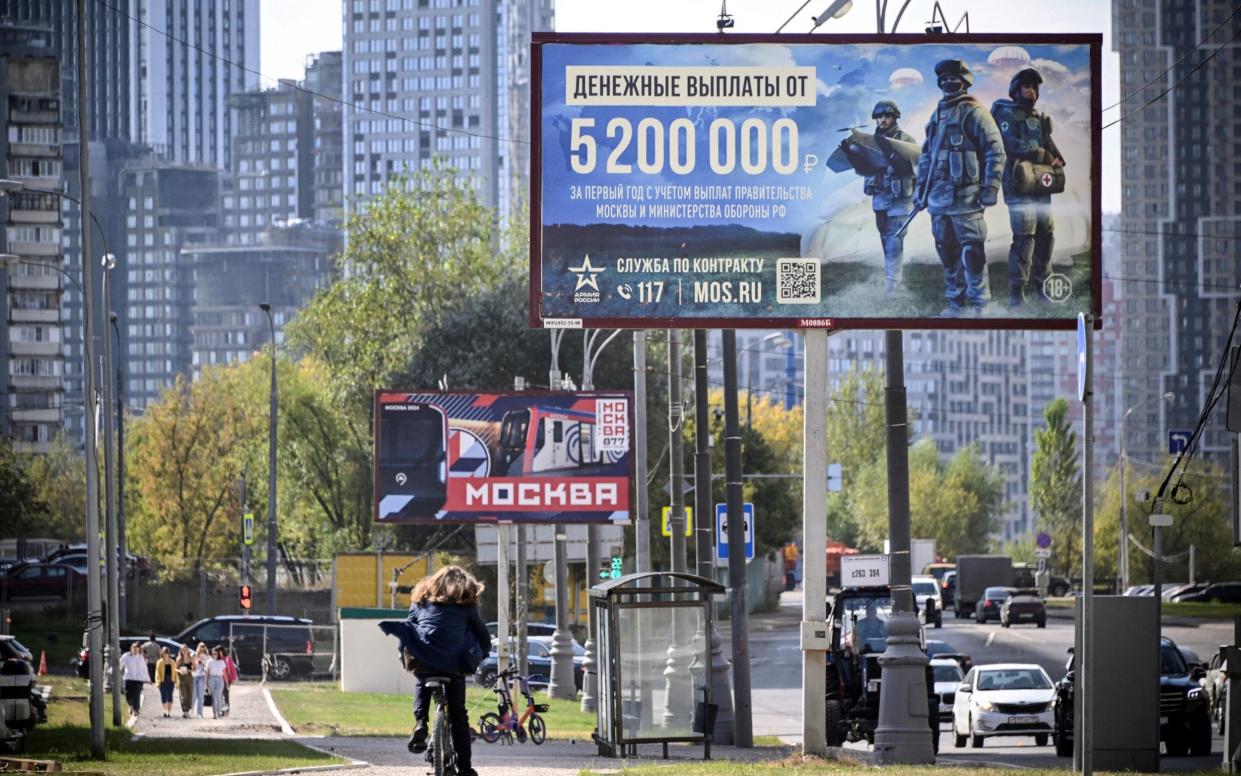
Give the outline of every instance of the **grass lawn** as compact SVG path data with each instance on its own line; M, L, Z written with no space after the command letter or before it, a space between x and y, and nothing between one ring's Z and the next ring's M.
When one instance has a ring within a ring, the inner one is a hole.
M355 693L341 692L334 683L315 683L296 686L271 687L271 693L283 716L298 733L349 736L407 736L412 728L412 703L410 697L401 694ZM550 704L550 710L542 715L547 725L549 739L589 739L595 725L595 715L581 712L579 701L548 699L544 693L535 691L536 702ZM492 692L469 683L466 700L471 721L475 723L481 714L496 710L496 695Z
M167 739L134 739L127 729L107 726L105 730L107 761L93 760L90 755L89 701L85 680L65 677L42 677L40 683L53 685L53 692L48 711L50 722L36 727L29 739L27 752L20 756L35 759L60 761L68 771L89 771L119 776L159 774L163 776L193 776L340 763L340 759L307 748L292 742L279 740ZM105 697L105 721L111 721L110 692Z
M1231 620L1236 616L1241 615L1241 604L1218 603L1178 602L1169 602L1165 601L1162 605L1162 616L1169 616L1192 617L1206 619ZM1072 608L1074 604L1074 598L1067 598L1053 599L1049 598L1044 602L1048 608L1067 609Z

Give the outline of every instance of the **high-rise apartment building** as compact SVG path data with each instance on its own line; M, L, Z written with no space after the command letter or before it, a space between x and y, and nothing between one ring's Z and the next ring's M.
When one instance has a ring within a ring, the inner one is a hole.
M529 72L528 35L537 25L551 22L551 0L521 0L500 4L485 0L345 0L344 9L344 166L345 195L362 198L382 192L390 177L425 165L440 156L457 170L476 179L481 200L493 208L514 201L528 183L528 108Z
M243 244L255 244L259 234L271 227L313 217L315 165L312 101L309 93L298 88L291 82L283 81L277 89L237 94L230 99L233 111L232 167L226 181L223 199L223 224L231 240Z
M4 225L0 248L6 259L0 265L0 295L5 331L0 343L0 432L9 437L19 451L42 453L64 422L64 357L61 352L63 330L60 324L63 286L61 196L24 190L0 197L0 218ZM30 188L51 192L64 191L63 178L60 64L51 29L0 22L0 176Z
M1241 225L1241 138L1236 134L1237 112L1241 107L1241 53L1235 44L1241 25L1232 0L1113 0L1113 44L1120 57L1120 92L1128 97L1104 119L1125 116L1119 127L1122 156L1122 260L1117 294L1124 318L1120 361L1127 371L1120 411L1135 406L1126 427L1128 452L1165 450L1167 431L1193 429L1206 400L1235 314L1241 277L1236 248ZM1207 457L1228 455L1222 413L1217 413L1202 442ZM1174 395L1170 403L1159 399L1166 391Z
M216 241L219 234L219 171L208 166L148 160L121 172L127 235L125 346L126 350L126 399L132 411L141 412L181 375L191 374L193 270L188 253L194 246Z
M344 211L344 182L343 107L342 102L343 66L342 51L318 53L308 61L305 73L304 87L312 93L313 139L314 154L313 171L313 219L322 224L340 224Z

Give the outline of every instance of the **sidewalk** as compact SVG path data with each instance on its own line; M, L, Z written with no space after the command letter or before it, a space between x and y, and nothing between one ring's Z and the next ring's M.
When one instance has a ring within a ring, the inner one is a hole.
M256 682L240 682L230 687L230 709L227 717L214 719L211 707L204 707L204 717L198 718L192 710L188 719L182 717L179 699L175 692L171 718L164 718L157 687L149 684L144 691L142 712L132 727L134 735L150 738L283 738L281 726L269 706L262 687Z

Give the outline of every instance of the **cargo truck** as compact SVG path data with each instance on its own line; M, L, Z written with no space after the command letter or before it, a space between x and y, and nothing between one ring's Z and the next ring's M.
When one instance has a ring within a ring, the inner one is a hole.
M998 555L962 555L957 557L957 571L955 581L954 612L957 619L973 616L976 603L988 586L1013 586L1014 574L1011 557Z

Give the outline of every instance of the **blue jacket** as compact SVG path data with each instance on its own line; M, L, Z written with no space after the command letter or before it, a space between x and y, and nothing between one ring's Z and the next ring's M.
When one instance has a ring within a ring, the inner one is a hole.
M383 621L379 626L386 634L396 636L402 648L409 652L424 670L448 673L472 673L490 650L491 638L477 607L453 604L415 603L411 607L408 617L402 622Z

